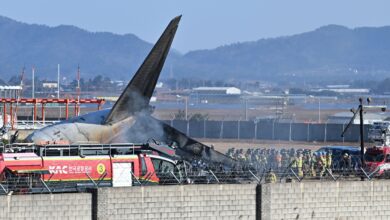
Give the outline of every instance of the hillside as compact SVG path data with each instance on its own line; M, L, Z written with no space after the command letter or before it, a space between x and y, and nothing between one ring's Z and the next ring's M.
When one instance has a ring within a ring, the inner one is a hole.
M61 71L63 75L73 78L75 77L78 65L80 65L82 73L82 77L88 78L92 76L100 74L110 76L116 79L123 79L128 80L141 63L153 45L146 42L131 34L120 35L102 32L94 33L83 30L73 26L65 26L51 27L40 25L31 25L18 22L4 17L0 17L0 76L7 78L11 75L19 73L24 65L30 69L32 65L36 66L37 77L46 78L56 78L57 69L57 64L61 63Z
M180 67L200 77L206 76L221 77L235 79L239 78L278 81L316 81L340 79L346 80L353 79L363 79L382 78L390 75L390 27L349 29L341 26L329 25L307 33L271 39L262 39L255 42L246 42L229 45L210 50L194 51L186 54L181 61Z
M173 71L175 77L182 78L217 79L234 80L238 79L255 80L262 80L297 83L314 81L321 82L344 82L353 79L375 79L380 80L390 75L390 27L366 28L351 29L341 26L329 25L310 32L289 36L267 39L262 39L252 42L245 42L222 46L214 49L193 51L183 55L171 50L164 69L162 77L169 77L169 72ZM144 41L132 34L120 35L103 32L90 32L71 26L47 27L49 26L22 23L0 16L0 77L6 79L15 74L19 73L23 66L30 67L35 64L37 71L37 76L44 78L55 78L57 63L61 63L62 74L70 78L74 78L78 64L80 64L83 77L87 78L100 74L116 79L128 80L138 67L150 49L152 44Z

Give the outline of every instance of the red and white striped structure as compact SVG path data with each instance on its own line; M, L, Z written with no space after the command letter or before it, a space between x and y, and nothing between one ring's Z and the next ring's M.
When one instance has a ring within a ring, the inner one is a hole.
M60 99L56 98L19 98L21 99L13 98L0 98L0 102L3 103L3 123L6 124L7 120L7 105L9 105L9 109L11 120L11 127L13 130L14 120L14 114L13 105L16 103L29 103L34 105L34 114L33 118L36 122L37 114L36 116L37 108L37 104L40 104L42 109L42 120L45 121L45 104L50 103L54 103L65 104L65 116L67 120L69 116L69 104L74 104L75 113L79 112L80 104L96 104L98 105L97 109L100 110L105 101L104 99L82 99L64 98Z

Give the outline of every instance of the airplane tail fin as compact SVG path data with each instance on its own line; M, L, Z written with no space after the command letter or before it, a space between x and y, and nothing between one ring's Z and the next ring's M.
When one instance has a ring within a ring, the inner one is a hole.
M104 122L106 124L114 123L130 116L137 112L147 109L161 71L170 48L181 18L181 15L171 20L167 27L142 64L117 101L114 105Z

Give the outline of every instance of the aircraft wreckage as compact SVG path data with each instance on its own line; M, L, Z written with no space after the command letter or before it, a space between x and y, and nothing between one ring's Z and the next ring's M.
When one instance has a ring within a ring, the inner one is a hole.
M165 143L173 148L177 157L190 162L195 160L221 166L225 170L233 170L240 166L236 161L213 149L189 137L172 127L152 117L150 109L150 101L161 71L169 51L180 21L181 15L173 19L168 25L119 98L112 108L98 111L75 117L35 131L26 138L25 142L34 143L38 145L42 145L42 143L67 143L71 145L99 144L128 143L146 143L153 139L157 142Z

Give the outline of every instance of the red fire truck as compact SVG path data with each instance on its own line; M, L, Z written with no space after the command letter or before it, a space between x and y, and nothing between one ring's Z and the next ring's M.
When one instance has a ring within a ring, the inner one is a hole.
M374 147L368 148L365 153L365 161L366 167L368 171L372 176L383 177L389 177L390 173L390 121L382 121L380 122L376 122L369 128L368 137L370 141L374 144Z
M172 181L179 181L183 178L180 165L175 159L174 150L166 145L151 144L121 144L99 145L48 145L40 146L18 145L3 149L3 151L0 155L0 174L1 182L0 187L15 190L23 188L23 190L31 190L36 184L43 184L50 191L50 186L54 186L58 190L64 191L69 188L73 191L75 187L80 189L90 186L99 186L103 185L116 187L121 186L130 186L138 184L161 184L168 183Z
M388 146L374 146L376 147L369 148L366 150L365 157L365 162L367 169L372 176L383 177L389 177L390 173L390 147Z

